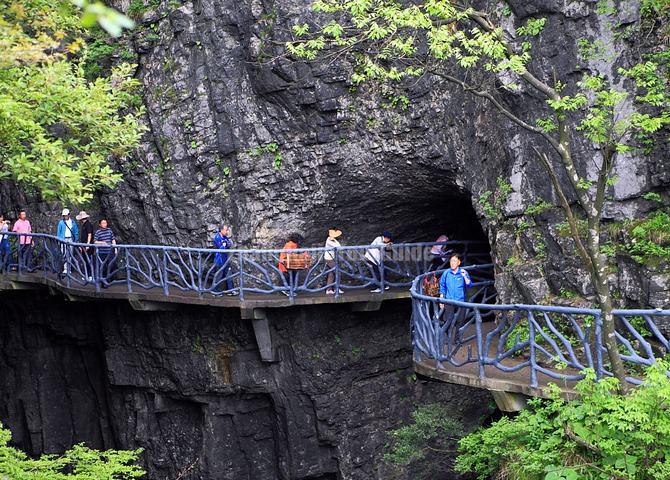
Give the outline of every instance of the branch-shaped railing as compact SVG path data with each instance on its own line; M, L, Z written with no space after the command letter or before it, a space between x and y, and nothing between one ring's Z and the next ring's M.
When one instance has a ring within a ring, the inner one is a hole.
M494 305L495 293L492 280L475 280L467 302L452 301L429 296L424 292L423 281L427 273L415 278L411 288L413 302L412 325L412 339L415 361L433 360L437 369L476 364L479 378L496 375L492 369L524 379L526 384L537 387L543 382L560 380L566 384L584 378L583 369L588 368L595 370L597 378L612 375L602 335L602 322L601 311L596 309L533 305ZM660 327L670 319L670 310L615 310L617 340L628 374L627 380L633 384L640 384L639 377L645 367L670 353L670 342ZM482 278L493 278L482 271L493 269L492 265L465 267Z
M271 294L281 292L291 297L304 293L323 293L332 289L336 297L351 290L379 288L382 292L388 287L409 287L416 276L430 269L444 266L449 250L461 253L467 262L489 261L488 247L485 242L461 241L396 244L381 248L381 268L377 269L366 259L366 252L378 249L369 245L328 248L306 248L287 251L280 249L259 250L188 248L152 245L97 245L73 243L45 234L22 235L14 233L2 233L10 239L11 251L0 254L0 273L39 274L65 287L86 287L100 291L113 286L128 293L140 290L158 289L167 297L179 292L194 292L200 295L239 294L241 299L248 293ZM302 268L285 271L280 267L281 260L289 253L303 259ZM443 246L445 251L439 263L429 251L436 245Z

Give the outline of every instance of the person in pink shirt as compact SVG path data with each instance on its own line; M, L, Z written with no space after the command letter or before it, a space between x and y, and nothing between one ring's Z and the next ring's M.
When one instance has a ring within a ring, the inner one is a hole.
M12 229L13 232L21 234L19 238L19 260L21 267L30 268L30 257L33 240L31 236L22 234L27 234L32 233L31 223L27 219L27 215L25 210L19 211L19 217L16 221Z

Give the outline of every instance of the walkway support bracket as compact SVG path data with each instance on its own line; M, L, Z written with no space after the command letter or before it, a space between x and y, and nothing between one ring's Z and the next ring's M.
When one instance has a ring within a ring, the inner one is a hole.
M172 303L160 302L144 300L129 294L128 301L132 308L137 311L164 312L169 311L173 311L177 310L177 305Z
M273 343L270 323L265 308L241 308L241 317L244 319L251 319L253 328L260 355L263 362L274 362L278 361Z
M511 413L518 412L526 408L528 397L520 393L512 392L491 390L491 393L496 404L499 410Z
M352 312L366 312L379 311L381 307L382 300L374 300L376 301L359 302L351 303L350 306Z

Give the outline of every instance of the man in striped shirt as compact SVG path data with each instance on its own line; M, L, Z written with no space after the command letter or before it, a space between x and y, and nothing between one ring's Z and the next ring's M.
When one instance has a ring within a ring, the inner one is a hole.
M114 233L108 226L107 220L103 218L99 222L99 226L94 235L94 243L99 246L97 249L97 256L100 262L96 262L99 267L99 274L101 282L101 286L105 288L114 280L115 260L116 253L111 246L116 245L116 241Z

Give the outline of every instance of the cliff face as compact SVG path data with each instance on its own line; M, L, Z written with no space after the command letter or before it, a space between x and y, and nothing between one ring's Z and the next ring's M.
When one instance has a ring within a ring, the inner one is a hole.
M459 238L488 238L499 270L498 290L509 300L529 299L519 284L531 285L536 301L563 286L584 294L590 293L568 245L554 227L563 220L559 211L541 215L538 227L525 233L487 220L478 198L482 193L495 190L498 176L509 182L514 190L502 209L505 219L519 219L527 207L543 199L558 204L532 147L548 148L510 123L488 105L447 84L423 79L410 89L408 110L379 107L385 103L375 88L352 89L347 80L351 68L345 61L323 64L273 60L292 25L309 18L306 2L294 0L204 0L195 2L147 2L138 27L126 43L138 56L138 76L145 86L146 122L150 130L135 157L116 167L126 175L118 190L102 193L89 210L106 215L125 242L205 246L213 228L222 221L233 225L237 245L281 246L288 231L301 230L310 245L321 244L326 227L336 223L345 231L345 243L365 243L385 229L393 230L399 241L430 240L445 231ZM555 78L569 85L585 72L599 70L620 86L626 85L616 71L638 57L653 29L641 36L634 33L641 23L639 1L616 2L604 11L594 1L511 1L502 26L510 31L533 15L547 18L544 31L533 46L533 56L544 59L535 74L550 82ZM658 205L641 198L647 191L666 192L670 183L667 142L659 139L659 149L650 157L620 154L615 173L620 181L610 191L606 217L614 222L642 216ZM629 262L621 261L619 273L611 278L629 304L658 306L670 299L670 284L663 269L650 273ZM21 205L29 205L33 221L41 230L52 230L60 205L47 205L31 199L5 182L0 184L0 207L11 214ZM522 91L502 97L507 107L522 118L532 120L542 101ZM580 172L587 172L596 153L591 144L574 137ZM503 271L511 256L521 258L527 269L516 273ZM115 6L127 11L128 3L120 0ZM584 41L591 45L591 54L584 55ZM503 5L481 2L502 11ZM530 262L542 250L543 260Z
M281 246L287 231L303 231L309 245L320 245L330 224L345 230L344 244L368 242L384 229L393 230L397 241L432 240L445 230L460 239L488 238L497 267L497 287L504 301L536 301L564 286L588 294L585 278L555 226L563 220L555 210L541 216L537 227L523 232L487 220L477 197L495 189L498 176L508 179L513 189L503 208L503 217L514 220L540 198L555 202L543 169L535 160L535 140L513 127L487 105L447 85L422 80L411 89L409 109L380 108L378 92L366 88L351 92L346 63L331 65L269 61L274 44L304 14L307 2L300 0L205 0L182 2L151 2L130 42L138 57L138 76L144 84L149 131L135 157L117 167L126 177L114 192L102 192L91 210L106 215L124 242L202 246L217 223L230 222L238 245ZM415 403L446 401L466 423L474 424L486 411L487 397L482 392L413 380L408 335L409 307L386 306L380 313L354 314L345 310L287 310L272 319L282 344L279 363L265 364L259 360L250 326L234 314L207 309L166 313L137 313L118 305L71 304L48 298L5 297L7 309L0 325L0 419L10 426L19 445L34 453L59 451L80 440L97 447L144 447L151 478L173 478L185 470L191 478L272 479L395 478L380 465L385 430L407 418ZM607 24L635 25L640 21L638 1L616 2L617 14L597 14L596 1L510 0L509 29L533 14L548 17L534 55L546 57L544 75L571 81L595 62L612 74L632 56L631 39L614 35ZM620 182L611 189L606 216L612 221L642 216L655 206L641 197L647 191L666 192L670 183L666 144L651 158L624 156L616 167ZM666 270L648 271L630 261L621 261L613 280L628 305L661 306L670 303L670 283ZM0 207L9 213L27 204L37 229L53 230L60 206L42 204L5 183L0 183ZM583 38L604 43L609 53L604 60L579 60L576 41ZM520 95L507 94L504 102L522 118L530 117L540 103ZM586 143L577 145L585 172L594 150ZM523 260L514 270L506 267L511 256Z
M249 321L240 320L237 310L195 309L161 313L135 312L122 303L69 303L56 297L38 298L34 295L7 294L2 299L8 313L0 325L0 420L12 430L16 444L30 453L59 452L80 441L97 448L145 448L144 460L151 479L176 478L241 480L414 478L414 471L396 472L382 462L383 446L388 440L386 430L404 423L416 404L444 402L467 427L477 425L489 412L490 399L486 391L419 380L413 375L407 325L409 309L404 302L387 304L380 312L352 313L345 307L298 308L270 311L280 362L261 363ZM455 478L448 468L436 478Z
M499 270L498 289L507 300L527 299L530 291L537 300L564 287L585 294L589 291L568 244L555 227L563 218L556 209L539 217L537 228L525 231L514 225L527 207L543 199L558 205L532 147L548 147L514 126L485 103L447 84L423 79L411 88L408 110L379 106L386 103L375 88L351 89L348 63L306 63L272 59L293 24L308 18L306 2L294 0L203 0L195 2L149 2L128 45L138 54L138 76L145 86L146 122L150 130L135 157L116 167L126 175L118 190L102 193L93 209L107 216L125 242L205 246L215 225L230 222L237 245L281 246L288 231L302 231L309 245L320 245L327 227L336 223L345 233L345 244L368 242L386 228L395 232L397 241L432 240L445 231L457 238L488 238ZM545 29L533 46L533 56L544 59L536 75L551 82L554 77L570 85L585 72L599 70L623 87L618 71L646 47L637 35L625 34L640 25L639 2L615 2L605 14L594 1L511 1L503 25L510 31L531 16L547 17ZM666 192L670 183L667 143L659 139L659 149L650 157L620 154L615 172L620 181L610 190L606 218L615 221L641 217L658 205L641 198L646 191ZM670 299L669 281L662 270L650 273L629 262L621 261L619 273L611 277L629 305L658 306ZM486 219L478 196L495 189L498 176L510 183L513 190L501 212L509 224ZM543 102L524 91L502 97L508 109L531 122ZM31 203L31 213L38 227L52 230L58 206ZM0 205L9 212L30 201L6 184L0 188ZM581 174L587 172L596 153L592 145L574 137ZM587 40L597 52L588 58L577 46ZM505 267L513 256L524 261L515 274ZM121 1L116 5L124 11L129 6Z

